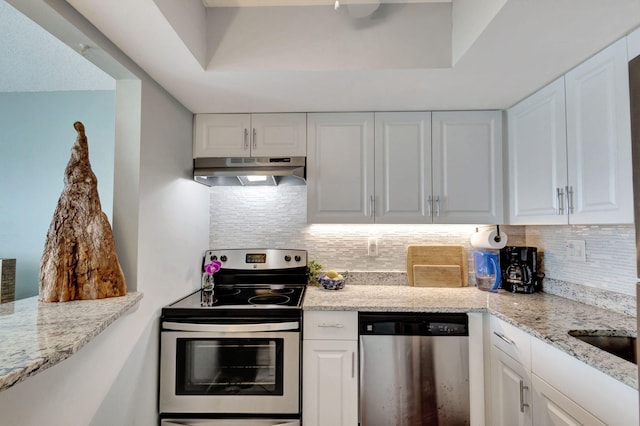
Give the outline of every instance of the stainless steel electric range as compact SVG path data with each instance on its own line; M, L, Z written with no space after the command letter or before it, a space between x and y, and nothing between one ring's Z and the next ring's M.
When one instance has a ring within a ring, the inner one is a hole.
M159 405L162 425L221 425L292 426L300 424L301 400L300 396L301 338L302 303L308 278L307 253L303 250L262 249L207 250L202 265L215 261L221 262L221 268L214 276L213 288L206 287L162 309L161 322L160 390Z

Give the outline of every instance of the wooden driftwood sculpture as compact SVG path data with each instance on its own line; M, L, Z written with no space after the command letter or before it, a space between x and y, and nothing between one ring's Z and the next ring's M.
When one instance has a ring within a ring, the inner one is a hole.
M89 160L87 140L83 124L77 121L74 126L78 134L71 152L71 157L65 170L64 187L49 228L40 267L39 286L41 300L47 302L61 302L79 299L95 299L126 295L126 286L124 276L118 260L112 231L107 217L102 210L97 189L97 179L92 170Z

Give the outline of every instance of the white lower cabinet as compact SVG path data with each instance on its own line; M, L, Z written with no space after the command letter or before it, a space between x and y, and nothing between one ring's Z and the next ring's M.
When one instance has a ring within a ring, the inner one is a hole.
M533 426L546 426L550 425L557 426L606 425L583 408L549 384L534 374L532 374L532 383L533 387L532 398L532 403L534 408L533 421Z
M573 357L493 316L490 319L490 384L487 396L491 419L489 424L499 426L544 426L583 425L587 426L608 425L638 425L638 391L579 361Z
M358 424L358 328L357 312L309 311L304 313L303 364L302 386L303 400L303 425L308 426L354 426Z
M517 361L493 345L491 349L492 412L493 416L493 426L526 426L532 424L532 416L530 400L531 378L530 371Z

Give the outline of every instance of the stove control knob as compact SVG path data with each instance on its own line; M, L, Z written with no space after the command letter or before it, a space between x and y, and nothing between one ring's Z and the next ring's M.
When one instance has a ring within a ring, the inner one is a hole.
M215 255L214 255L210 257L210 260L217 260L217 256Z
M291 261L291 256L289 255L285 255L284 259L288 262Z
M301 260L301 256L297 255L296 255L294 259L295 259L296 262L300 262Z
M220 258L220 259L222 262L226 262L228 259L226 255L222 255Z

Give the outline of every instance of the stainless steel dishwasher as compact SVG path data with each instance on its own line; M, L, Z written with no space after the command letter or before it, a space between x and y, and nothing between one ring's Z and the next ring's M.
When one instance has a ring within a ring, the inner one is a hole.
M470 425L469 384L468 318L466 314L451 313L447 314L421 313L371 313L361 312L359 316L360 356L360 426L455 426Z

